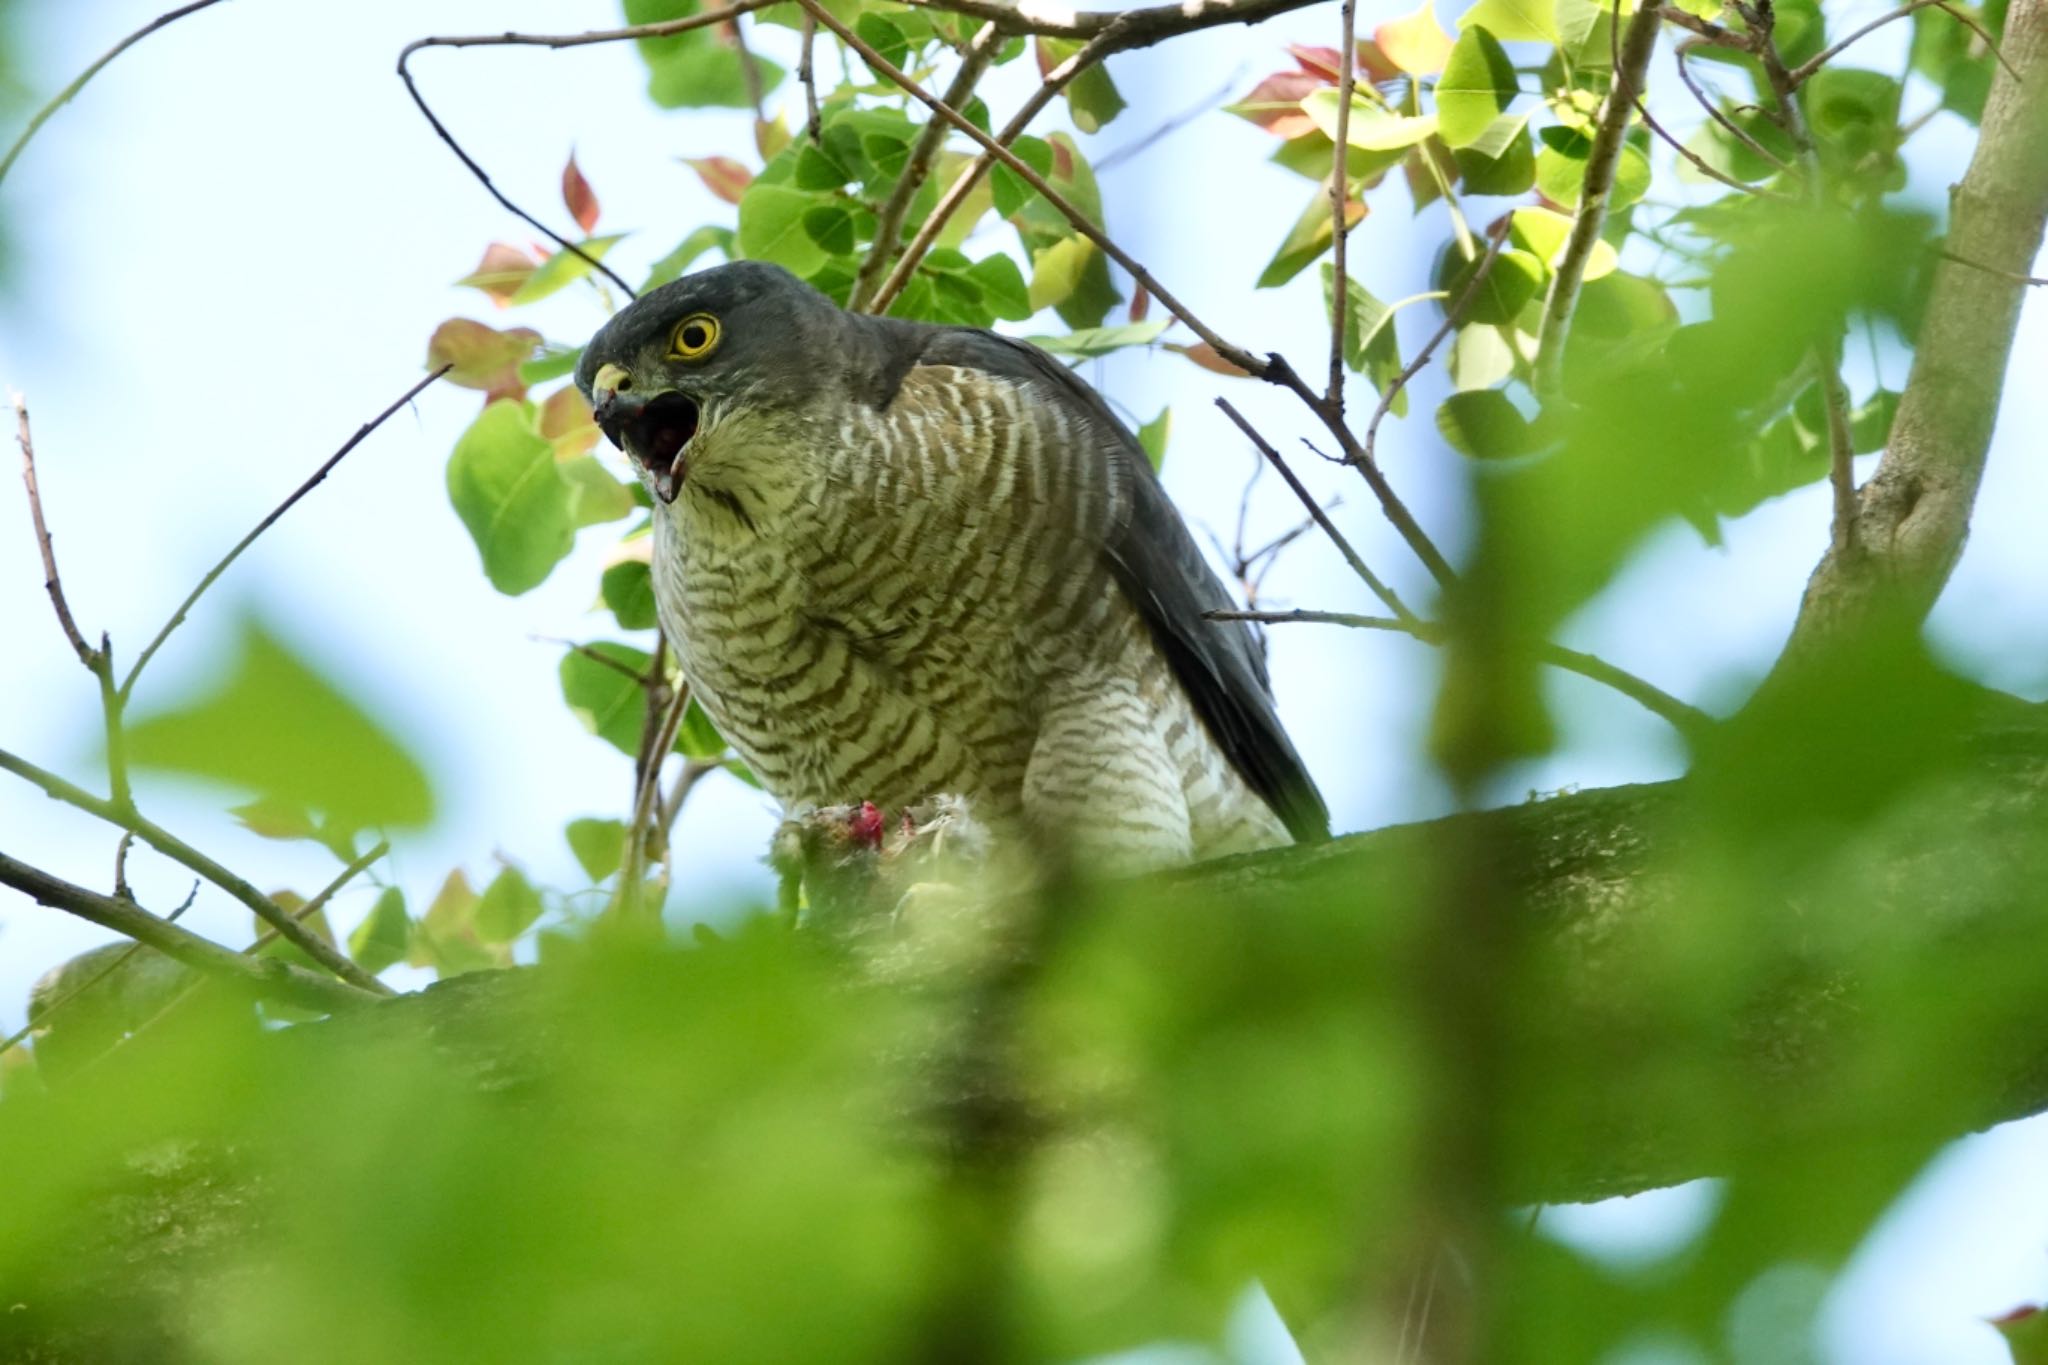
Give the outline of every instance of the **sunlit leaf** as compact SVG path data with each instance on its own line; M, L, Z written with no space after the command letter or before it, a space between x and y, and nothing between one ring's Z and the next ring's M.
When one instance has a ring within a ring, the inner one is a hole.
M479 550L487 577L498 590L515 596L537 586L572 548L575 522L571 488L549 442L536 430L530 405L508 400L489 404L458 442L447 467L449 497Z
M587 452L600 437L589 406L574 385L565 385L554 392L539 405L537 420L537 433L552 444L558 459L568 459Z
M590 238L575 244L577 251L559 250L547 258L513 295L510 301L514 304L529 303L548 296L592 273L591 260L601 260L625 234L611 234Z
M1509 458L1530 453L1536 447L1530 425L1505 394L1497 390L1475 390L1452 394L1437 410L1437 427L1448 443L1462 454L1483 459Z
M508 944L515 940L539 918L544 908L538 893L520 870L508 864L500 870L482 894L475 908L474 920L477 934L485 943Z
M1462 31L1481 26L1501 41L1525 41L1553 43L1559 40L1555 26L1552 0L1481 0L1459 16L1457 23Z
M1284 284L1328 250L1334 238L1333 214L1327 193L1318 193L1311 198L1287 236L1256 282L1256 287L1269 288ZM1349 199L1345 205L1347 223L1354 224L1366 215L1366 206L1359 200Z
M1290 139L1315 130L1316 124L1302 108L1302 100L1316 90L1325 88L1325 83L1318 76L1299 70L1275 72L1266 77L1240 100L1226 107L1226 111L1247 119L1284 139Z
M1577 207L1582 193L1593 139L1574 130L1553 126L1540 131L1544 147L1535 157L1536 185L1547 199L1568 209ZM1620 149L1608 201L1609 212L1619 212L1640 200L1652 182L1649 160L1640 148L1625 142Z
M1454 150L1475 143L1492 129L1518 93L1520 82L1511 61L1491 29L1472 21L1473 11L1460 21L1464 28L1452 50L1436 89L1438 127L1444 142ZM1482 6L1495 0L1482 0Z
M675 248L654 265L643 288L643 292L678 278L706 251L719 250L730 258L734 255L735 234L732 230L709 225L696 228Z
M351 933L348 944L350 957L368 972L377 974L405 959L409 950L412 927L403 892L398 886L383 888L369 913Z
M1511 220L1510 239L1533 255L1546 269L1553 268L1566 248L1574 221L1569 217L1541 207L1527 207L1514 210ZM1618 256L1613 246L1603 239L1597 239L1588 254L1582 278L1588 282L1599 279L1617 268Z
M601 461L591 455L581 455L564 459L558 458L561 473L570 490L569 512L572 524L577 528L618 520L631 514L637 505L631 486L618 480Z
M627 831L623 822L615 819L580 818L570 822L565 829L565 837L578 863L593 882L600 882L618 870L623 860Z
M128 760L136 767L185 774L243 788L271 801L317 810L351 827L424 824L433 817L434 800L425 774L415 759L369 714L259 623L244 620L222 670L195 699L133 719L127 731Z
M1162 467L1170 434L1172 413L1171 407L1163 408L1157 417L1141 426L1136 433L1140 446L1155 471Z
M462 387L483 390L491 399L522 396L525 387L520 376L520 366L534 351L541 339L538 332L524 327L501 331L470 319L452 318L440 324L430 338L425 366L430 369L453 365L445 381Z
M1086 239L1074 234L1033 252L1033 271L1026 302L1032 312L1064 302L1078 287L1090 257L1098 253L1098 248Z
M1035 345L1053 354L1086 358L1096 357L1131 347L1149 345L1165 331L1169 323L1164 320L1116 326L1078 330L1063 336L1044 336L1029 338Z
M1433 0L1426 0L1421 8L1407 15L1380 24L1374 29L1373 40L1379 51L1400 70L1414 76L1434 75L1443 69L1453 44L1436 17Z
M748 168L729 157L715 155L697 158L681 158L684 164L690 167L713 195L725 202L737 205L754 177Z
M1437 130L1435 116L1403 116L1393 114L1359 96L1355 96L1346 127L1346 144L1369 151L1391 151L1406 148L1421 142ZM1302 108L1320 132L1335 141L1339 92L1325 87L1315 90L1302 101Z
M774 262L800 275L808 275L827 262L829 254L814 241L804 226L804 215L822 202L819 195L757 180L745 191L739 203L738 251L744 258Z

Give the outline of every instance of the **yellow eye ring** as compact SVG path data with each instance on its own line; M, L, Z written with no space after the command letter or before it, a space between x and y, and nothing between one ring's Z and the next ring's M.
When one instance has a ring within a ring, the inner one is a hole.
M685 318L672 333L671 354L675 359L696 360L708 355L720 343L721 329L718 319L707 313L697 313Z

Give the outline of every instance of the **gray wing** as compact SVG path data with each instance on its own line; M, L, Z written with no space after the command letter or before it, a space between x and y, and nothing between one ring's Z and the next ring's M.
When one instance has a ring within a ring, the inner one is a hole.
M1324 839L1329 833L1327 807L1278 718L1264 659L1247 624L1206 620L1205 612L1235 608L1157 479L1139 444L1096 392L1065 366L1027 343L972 329L937 329L917 354L915 363L961 365L1020 380L1037 382L1070 399L1102 437L1096 444L1113 463L1108 473L1114 484L1128 490L1129 515L1109 536L1103 552L1115 580L1138 611L1206 725L1239 774L1269 804L1298 842Z

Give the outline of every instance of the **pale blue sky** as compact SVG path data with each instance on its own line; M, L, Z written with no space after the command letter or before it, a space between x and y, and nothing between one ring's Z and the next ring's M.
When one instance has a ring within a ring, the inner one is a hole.
M442 0L332 12L277 0L233 0L146 40L52 123L0 190L0 207L20 246L14 293L0 304L0 382L28 394L63 571L81 620L131 654L211 561L360 423L415 379L434 324L454 314L497 320L482 296L451 288L491 239L525 237L426 131L391 71L399 46L421 34L610 27L618 11L604 0ZM417 906L455 864L486 874L498 850L565 886L577 878L559 830L567 819L622 810L627 761L585 734L558 699L555 650L528 635L604 636L590 605L607 532L596 530L544 588L514 600L491 591L443 492L443 461L479 396L443 388L395 419L242 561L154 666L136 701L145 710L198 679L237 608L254 609L361 695L440 775L443 816L431 830L399 840L393 868ZM614 229L635 229L615 256L630 279L696 223L729 215L674 158L747 146L746 121L730 114L662 114L645 103L635 54L613 48L429 52L415 67L441 113L514 197L559 222L556 175L573 144ZM1853 1267L1828 1318L1835 1359L1869 1365L2003 1360L1969 1318L2048 1291L2048 1140L2035 1122L1956 1148ZM1246 289L1309 193L1308 183L1264 164L1267 134L1212 111L1105 178L1113 229L1209 322L1256 350L1281 348L1312 372L1321 353L1314 272L1274 293ZM1770 662L1826 535L1826 501L1816 488L1774 502L1732 526L1720 550L1680 526L1658 534L1568 636L1679 694L1723 708ZM1284 714L1346 830L1440 814L1447 798L1417 753L1434 674L1430 652L1401 638L1293 627L1275 633L1273 663ZM2025 380L2012 384L1972 542L1932 626L1940 646L1983 679L2038 699L2048 690L2048 542L2037 526L2048 488L2038 451L2048 395ZM0 488L0 695L11 700L0 744L89 782L95 697L50 620L18 490ZM1312 430L1281 395L1154 354L1122 356L1090 375L1141 417L1175 406L1166 480L1188 515L1227 534L1251 452L1208 404L1223 392L1287 447ZM1225 86L1237 92L1283 61L1283 41L1329 42L1334 8L1117 59L1113 69L1138 107L1094 141L1099 156ZM1591 683L1557 679L1568 743L1502 793L1670 776L1678 757L1660 723ZM717 778L693 800L680 830L688 902L709 907L766 885L756 857L774 820L761 796ZM267 886L313 890L333 869L309 850L259 841L219 814L217 794L146 781L140 794L159 818ZM47 91L160 8L160 0L79 5L22 3L26 76ZM86 883L107 881L114 838L12 782L0 787L0 846ZM18 1025L30 980L105 934L0 892L0 1032ZM1460 471L1435 438L1427 383L1410 419L1382 437L1384 463L1424 522L1457 540ZM1421 289L1435 228L1390 199L1354 235L1353 268L1384 299ZM1297 462L1369 559L1417 602L1430 596L1358 482L1305 456ZM1268 597L1293 605L1372 610L1334 552L1308 538L1269 580ZM1965 130L1937 119L1917 189L1932 205L1968 150ZM571 290L519 320L572 340L602 319L588 294ZM133 879L146 904L175 904L189 882L160 859L138 858ZM230 942L245 939L244 912L204 893L185 922ZM2048 351L2048 306L2028 308L2014 376L2038 375ZM1255 521L1269 533L1292 523L1294 506L1269 479ZM1019 64L992 90L998 108L1031 76ZM1610 1231L1675 1214L1602 1213ZM1419 309L1402 320L1410 346L1432 325ZM368 905L360 894L341 902L343 926ZM1364 6L1361 28L1397 11Z

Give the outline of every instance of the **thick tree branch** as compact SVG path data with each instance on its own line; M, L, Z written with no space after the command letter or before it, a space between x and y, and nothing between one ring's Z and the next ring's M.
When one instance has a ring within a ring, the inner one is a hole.
M199 971L241 985L261 996L321 1011L339 1011L375 1001L377 994L275 959L246 956L183 929L130 903L75 885L0 853L0 883L26 894L39 903L70 913L143 943Z
M905 0L914 6L973 16L998 23L1006 33L1086 40L1114 28L1133 37L1128 46L1145 45L1202 29L1235 23L1252 24L1320 2L1316 0L1201 0L1120 11L1078 11L1057 3L1018 5L991 0Z
M1970 167L1951 193L1951 222L1945 248L1971 265L1946 258L1935 270L1911 371L1878 469L1857 495L1858 544L1851 550L1830 548L1808 583L1781 669L1813 648L1884 618L1915 625L1927 616L1959 557L1984 469L2026 286L2021 282L2040 250L2048 217L2048 0L2015 0L2008 13L2003 45L2011 65L1995 75Z

